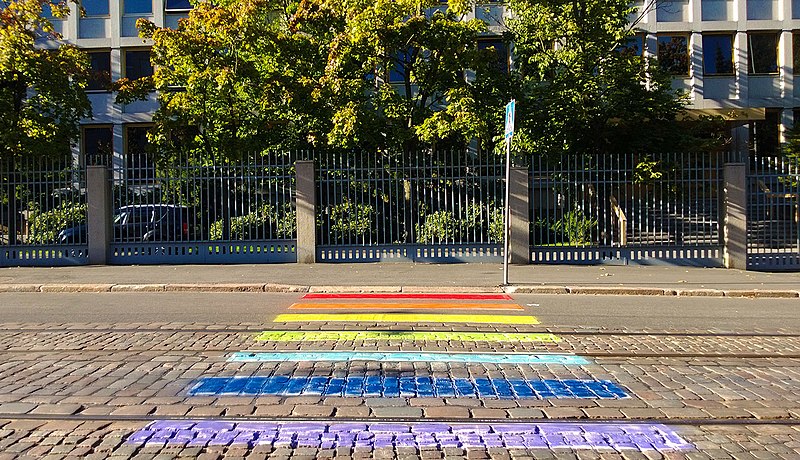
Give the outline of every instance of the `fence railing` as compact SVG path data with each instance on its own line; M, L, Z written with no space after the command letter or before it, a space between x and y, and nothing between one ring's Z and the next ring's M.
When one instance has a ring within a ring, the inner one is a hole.
M800 269L800 190L800 159L783 156L759 156L750 157L747 189L748 195L747 217L748 247L748 265L754 268L773 269Z
M420 260L501 260L503 231L504 158L488 151L454 150L390 155L363 151L274 153L213 165L183 157L166 165L110 159L109 179L100 181L112 197L107 218L113 231L107 244L108 263L177 263L286 262L296 260L296 159L315 159L316 187L315 225L310 213L303 237L315 243L317 261ZM686 154L579 156L549 160L535 156L524 180L512 181L513 196L523 198L521 215L529 208L530 230L528 238L531 262L588 263L670 260L688 264L719 265L721 259L722 161L718 154ZM86 169L70 159L19 163L0 173L0 265L54 265L88 263L87 198L99 188L86 182ZM754 268L790 268L800 265L800 223L798 217L798 161L775 157L752 158L747 187L748 258Z
M534 248L534 259L560 261L545 253L563 253L566 246L575 255L583 248L592 251L597 248L620 248L626 250L615 252L625 259L635 247L637 254L643 254L640 249L689 248L685 255L671 251L667 255L654 257L674 259L688 258L697 259L697 248L708 248L709 252L701 258L718 259L722 256L718 250L721 240L719 205L722 178L720 155L705 153L679 153L675 154L629 155L590 155L566 156L553 159L538 156L531 164L531 243ZM589 256L585 262L599 262ZM608 253L598 254L603 258L609 258Z
M57 159L17 159L13 165L5 164L0 173L0 265L68 265L85 263L87 256L87 242L85 238L68 240L62 238L61 230L81 224L85 219L87 210L85 193L86 189L84 169L69 157Z

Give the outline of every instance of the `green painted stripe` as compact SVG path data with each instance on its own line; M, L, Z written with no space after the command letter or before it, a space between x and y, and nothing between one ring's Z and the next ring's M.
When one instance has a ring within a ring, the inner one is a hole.
M275 317L274 322L415 322L438 323L483 323L506 324L523 324L528 325L539 324L538 320L532 316L496 315L443 314L395 313L361 314L342 313L344 314L282 314Z
M407 341L450 341L473 342L535 342L552 343L561 342L561 337L548 333L507 333L473 332L431 331L264 331L255 338L259 341L294 342L337 341L356 341L369 340L390 341L394 340Z

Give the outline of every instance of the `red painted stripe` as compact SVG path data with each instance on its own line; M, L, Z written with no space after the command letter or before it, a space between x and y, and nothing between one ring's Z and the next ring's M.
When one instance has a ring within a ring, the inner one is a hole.
M412 299L435 300L511 300L510 296L506 294L449 294L443 293L439 294L431 293L308 293L301 298L306 299Z

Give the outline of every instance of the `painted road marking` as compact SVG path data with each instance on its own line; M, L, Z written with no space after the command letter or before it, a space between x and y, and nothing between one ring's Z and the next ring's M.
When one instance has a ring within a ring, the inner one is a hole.
M511 296L504 294L462 294L432 293L308 293L301 298L306 299L382 299L386 300L391 299L437 300L512 300Z
M364 447L372 449L390 448L442 449L450 447L485 449L496 447L511 449L548 449L563 448L579 450L650 451L678 451L693 450L694 446L683 439L671 428L663 424L643 423L525 423L505 424L387 423L259 422L191 421L190 420L152 422L126 439L126 444L138 446L153 445L182 445L189 447L240 445L251 447L258 445L270 445L278 447L327 449Z
M611 381L605 380L554 379L534 380L495 378L472 378L357 375L351 375L344 377L318 376L306 377L273 376L269 377L246 376L238 377L208 377L199 379L188 391L189 396L254 396L263 395L286 396L308 395L313 396L373 397L451 397L517 399L577 398L584 399L615 399L628 397L626 391Z
M516 304L478 303L464 304L466 303L295 303L288 308L291 310L394 310L511 310L520 311L525 309L521 306Z
M537 354L515 353L506 354L496 353L435 353L413 352L371 352L349 351L318 351L316 352L235 352L228 358L227 362L305 362L328 361L345 362L356 361L399 362L451 362L474 363L515 364L544 364L587 365L591 363L581 356L561 354Z
M342 314L279 314L273 322L410 322L433 323L485 323L508 324L519 324L532 325L539 324L538 320L532 316L492 315L444 314L391 313L359 314L340 313Z
M546 333L507 333L473 332L431 331L264 331L254 338L259 341L295 342L336 341L390 340L411 341L451 341L474 342L496 342L505 343L510 342L529 343L559 343L562 339L554 334Z

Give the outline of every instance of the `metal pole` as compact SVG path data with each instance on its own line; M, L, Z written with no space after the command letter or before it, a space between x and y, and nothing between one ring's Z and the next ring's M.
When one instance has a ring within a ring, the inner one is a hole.
M504 259L503 272L503 285L507 285L509 284L510 232L510 173L511 169L510 164L511 157L510 153L511 141L511 136L506 137L506 158L505 181L505 199L504 208L505 215L504 224L504 250L503 255Z

